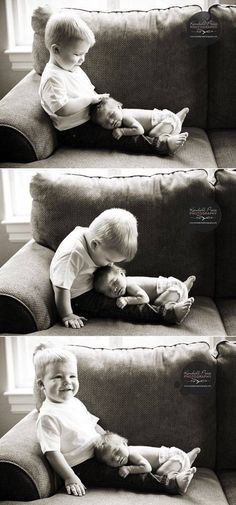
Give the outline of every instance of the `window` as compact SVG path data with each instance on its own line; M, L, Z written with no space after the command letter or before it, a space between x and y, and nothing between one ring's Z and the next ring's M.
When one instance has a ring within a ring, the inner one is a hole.
M193 4L197 4L201 6L203 10L207 10L213 4L219 3L215 0L144 0L88 0L60 0L48 0L45 2L38 0L5 0L6 10L6 16L8 36L8 47L6 51L9 55L13 70L30 70L32 67L31 48L33 37L33 31L31 27L31 19L32 11L37 7L46 3L54 9L73 7L81 9L90 10L110 11L117 10L145 10L157 8L165 8L176 5L181 6Z
M5 349L7 368L7 390L5 393L8 397L12 412L19 413L24 413L28 412L34 408L34 400L32 391L32 387L34 379L34 371L32 361L33 351L38 344L43 343L52 342L59 345L80 345L88 347L106 348L110 349L115 348L154 347L162 345L166 346L181 343L199 342L206 341L210 346L213 353L215 348L219 341L224 339L217 337L181 337L180 338L168 336L163 337L149 336L138 337L134 336L124 337L120 336L102 337L48 337L50 338L35 336L22 336L16 337L5 337Z

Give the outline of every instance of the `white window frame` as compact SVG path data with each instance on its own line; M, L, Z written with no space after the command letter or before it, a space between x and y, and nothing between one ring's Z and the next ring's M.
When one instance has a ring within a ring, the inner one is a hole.
M46 3L39 0L5 0L8 40L8 47L5 51L9 58L11 65L13 71L30 71L33 67L31 44L22 45L18 43L15 30L16 19L20 19L21 23L25 18L25 13L29 8L29 1L31 2L30 7L33 10L36 6L45 4ZM166 8L175 5L180 6L199 3L202 7L203 10L207 10L212 4L221 3L216 0L199 0L195 1L191 0L150 0L151 3L149 8ZM102 10L112 11L119 10L130 10L134 9L141 10L145 10L145 4L144 0L106 0L107 8L104 8L104 0L102 3ZM70 5L75 5L75 0L48 0L48 4L58 7ZM80 1L86 2L80 8L84 8L88 10L96 10L95 7L91 8L89 7L89 2L82 0ZM21 16L15 16L20 11L22 12ZM95 0L98 5L99 5L99 0ZM21 27L21 32L23 31L23 27ZM90 0L90 5L94 5L91 2Z
M161 337L153 336L149 336L137 337L133 336L125 337L121 336L99 337L53 337L49 338L41 337L30 337L22 336L5 337L5 351L7 374L7 389L4 394L8 399L10 407L12 413L19 414L24 414L29 412L35 408L32 386L31 388L27 383L26 387L21 387L25 377L30 377L26 367L29 363L29 341L33 348L40 343L51 341L56 342L60 345L74 344L89 347L106 348L110 349L119 348L124 348L151 347L175 345L177 343L189 343L207 341L210 346L213 353L218 342L227 339L223 337L192 337L190 340L189 336L179 338L168 336ZM19 365L24 362L23 370ZM17 382L19 380L20 388Z

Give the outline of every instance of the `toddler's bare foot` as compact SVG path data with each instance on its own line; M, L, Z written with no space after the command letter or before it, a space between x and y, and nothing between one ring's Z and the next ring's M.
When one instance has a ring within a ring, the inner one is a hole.
M176 114L179 118L182 124L184 121L186 116L189 112L189 108L185 107L187 108L184 108L181 110Z
M201 451L201 449L197 447L198 448L195 448L189 452L187 454L189 458L190 464L191 467L193 463L198 455Z
M186 285L188 292L190 291L193 285L196 280L196 278L193 274L192 276L189 276L184 282L185 286Z
M196 472L196 467L193 467L191 468L185 472L183 472L179 473L176 477L176 481L179 488L179 491L181 495L185 494L193 477Z
M189 298L184 302L180 302L175 304L174 309L177 319L177 324L181 324L189 313L192 305L194 301L194 298L192 297L190 298Z
M180 148L184 145L188 137L188 133L186 132L185 132L178 134L169 136L167 140L168 145L170 154L173 154Z

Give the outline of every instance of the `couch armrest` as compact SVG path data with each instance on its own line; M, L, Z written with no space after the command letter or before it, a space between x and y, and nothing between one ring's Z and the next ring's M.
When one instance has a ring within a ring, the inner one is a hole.
M51 155L57 146L56 132L48 116L42 109L38 93L40 78L33 70L28 75L17 84L0 102L0 160L4 162L6 161L17 162L29 162L46 158Z
M32 240L19 250L0 270L0 332L5 333L28 333L48 328L55 322L58 317L54 300L53 290L49 278L49 268L54 252L48 248L40 245Z
M0 472L1 476L0 483L0 500L9 500L28 501L37 499L47 497L55 493L62 483L51 468L41 451L36 434L36 423L38 412L34 410L13 427L8 433L1 438L0 443Z

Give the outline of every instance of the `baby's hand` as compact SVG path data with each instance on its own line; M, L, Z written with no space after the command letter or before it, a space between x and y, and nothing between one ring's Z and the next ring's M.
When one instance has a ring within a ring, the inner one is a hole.
M119 474L122 478L126 478L129 474L129 470L127 466L123 466L119 468Z
M86 488L78 477L75 475L76 476L72 478L74 479L69 478L65 480L65 484L66 490L69 495L71 494L77 496L81 496L85 495Z
M67 316L65 316L62 320L63 322L65 327L70 327L74 328L74 329L83 327L85 321L86 323L87 319L83 317L79 317L79 316L72 313Z
M118 140L123 136L123 133L121 128L115 128L114 130L113 128L112 134L115 139Z
M125 297L119 297L118 299L117 297L116 304L120 309L122 309L127 305L127 301Z

